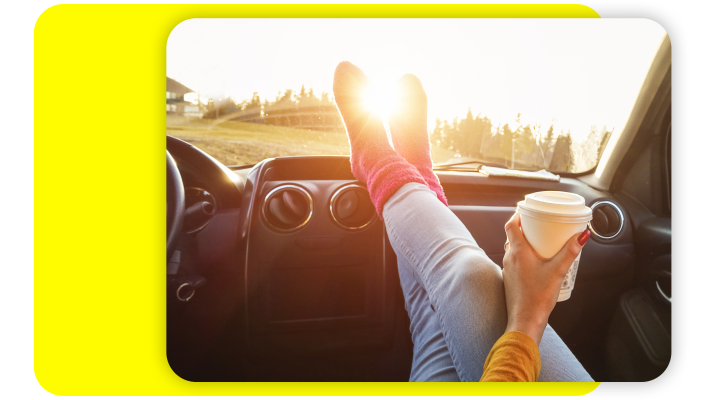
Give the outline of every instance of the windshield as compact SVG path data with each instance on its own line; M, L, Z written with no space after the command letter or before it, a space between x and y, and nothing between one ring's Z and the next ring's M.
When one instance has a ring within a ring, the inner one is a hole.
M304 155L339 155L350 154L345 129L331 94L333 72L340 61L349 60L362 68L382 89L406 73L418 75L428 95L428 124L433 160L436 165L476 161L520 169L581 173L595 167L613 131L623 128L653 58L665 32L656 22L638 19L552 20L488 19L190 19L174 28L167 43L167 134L188 141L228 165L253 164L269 157Z

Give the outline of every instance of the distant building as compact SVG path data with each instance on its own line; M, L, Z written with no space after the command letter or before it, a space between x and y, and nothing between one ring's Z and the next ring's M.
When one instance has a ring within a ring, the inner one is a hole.
M167 76L166 95L166 111L168 115L190 116L201 117L202 113L198 104L194 104L185 100L184 96L189 93L193 93L196 92L177 81L168 77Z

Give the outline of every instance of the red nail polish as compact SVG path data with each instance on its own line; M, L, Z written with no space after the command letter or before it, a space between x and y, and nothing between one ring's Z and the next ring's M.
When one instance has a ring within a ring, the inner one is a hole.
M590 237L591 235L591 231L590 233L589 229L587 229L579 236L578 241L581 246L585 246L584 245Z

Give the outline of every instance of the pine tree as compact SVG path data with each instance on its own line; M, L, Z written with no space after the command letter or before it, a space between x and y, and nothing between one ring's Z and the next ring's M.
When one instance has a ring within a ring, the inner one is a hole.
M505 123L502 130L502 135L501 142L500 151L504 159L511 163L512 151L512 141L514 138L514 133L511 129L508 124Z
M454 136L453 128L452 124L445 120L444 119L442 126L442 135L443 139L444 147L452 151L456 151L453 146Z
M465 118L461 120L458 125L459 136L462 138L458 148L461 155L473 158L479 158L481 153L481 147L483 138L485 121L479 117L474 118L470 109L469 108Z
M461 149L464 145L464 138L461 133L459 129L459 122L457 117L455 117L452 122L446 126L446 135L448 136L450 144L450 149L455 153L461 155Z
M243 102L241 107L239 108L242 110L252 109L261 107L261 103L260 98L258 94L258 92L254 92L252 97L249 101L245 101Z
M277 102L285 103L288 102L293 102L294 92L292 89L286 89L282 96L279 98Z
M440 118L436 118L435 122L435 126L430 136L431 142L434 145L440 148L446 148L443 138Z
M326 106L330 103L332 102L329 96L328 92L324 91L321 94L321 99L320 101L322 106Z
M476 135L480 137L478 140L479 144L478 149L479 147L480 151L478 151L478 156L483 156L481 151L484 139L492 136L492 121L486 116L481 119L478 124L479 114L475 121ZM499 123L496 130L499 132Z
M545 136L541 137L539 134L539 147L541 154L541 168L545 169L549 168L550 164L548 161L548 154L552 146L553 138L553 134L554 128L552 124L548 130Z
M554 153L549 168L552 171L564 171L569 172L573 170L575 161L572 150L572 138L569 130L567 134L563 134L563 132L557 137L554 149Z
M516 152L527 153L532 153L536 144L536 142L531 126L527 125L522 128L517 130L517 134L515 148Z
M554 133L554 129L553 125L551 125L543 138L541 138L540 143L540 147L544 155L551 149L551 147L553 140Z

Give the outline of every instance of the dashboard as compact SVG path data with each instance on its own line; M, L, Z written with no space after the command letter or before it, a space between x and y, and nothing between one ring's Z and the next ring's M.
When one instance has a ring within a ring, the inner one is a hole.
M396 268L396 257L362 183L354 179L347 156L316 156L267 159L250 168L230 170L194 147L170 137L167 148L176 161L186 187L186 207L206 202L212 205L212 213L186 223L180 246L180 269L169 278L168 358L173 369L188 380L277 380L298 378L271 370L271 359L283 365L298 365L292 360L370 354L372 358L395 353L394 375L381 375L383 380L402 380L411 363L408 324ZM600 346L620 294L630 286L634 267L634 244L629 217L618 200L573 178L561 178L559 182L490 177L474 172L437 171L452 210L465 225L488 256L501 267L505 238L504 225L526 194L547 189L579 193L594 210L593 239L584 246L572 299L557 305L549 322L589 371L592 354ZM206 281L189 302L175 300L170 294L176 287L199 278ZM328 362L312 379L340 379ZM347 370L344 380L355 379L355 373ZM232 375L217 378L226 368Z

